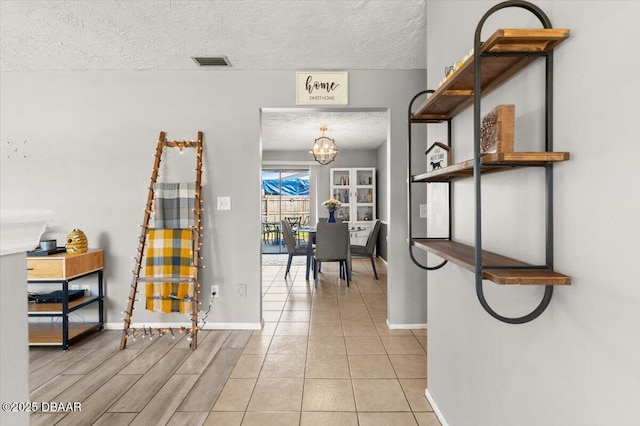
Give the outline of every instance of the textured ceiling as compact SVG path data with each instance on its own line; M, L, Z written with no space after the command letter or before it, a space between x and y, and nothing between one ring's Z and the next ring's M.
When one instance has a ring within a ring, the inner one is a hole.
M262 109L262 141L264 150L282 151L293 150L309 150L315 138L321 137L321 126L327 126L326 136L335 140L339 150L351 150L376 148L386 141L388 130L388 111L374 110L348 111L323 111L315 109Z
M220 68L201 68L190 57L225 55L233 66L227 70L390 70L426 69L426 35L425 0L232 0L54 0L0 0L0 67L1 71L128 70L192 70L200 72L217 72ZM262 144L264 150L307 149L320 134L320 125L328 126L327 136L334 138L340 149L370 149L378 146L387 139L387 113L383 111L333 112L309 109L263 110Z
M226 55L235 70L353 69L426 69L425 0L253 0L249 1L183 0L60 0L51 1L29 0L0 0L0 61L2 70L180 70L199 69L191 57Z

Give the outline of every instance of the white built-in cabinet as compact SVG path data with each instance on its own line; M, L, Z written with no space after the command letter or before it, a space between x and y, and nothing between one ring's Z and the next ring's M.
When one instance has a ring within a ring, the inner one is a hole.
M342 205L335 213L336 218L349 223L351 228L356 230L351 232L351 243L364 245L377 217L376 208L376 168L330 168L330 191L331 197L340 201Z

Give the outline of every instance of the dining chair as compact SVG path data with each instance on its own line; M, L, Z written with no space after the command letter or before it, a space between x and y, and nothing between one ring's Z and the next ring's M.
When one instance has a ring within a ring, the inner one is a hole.
M293 232L287 220L282 220L281 222L282 232L284 236L286 246L288 254L288 259L285 273L285 277L290 273L290 269L293 257L296 256L307 256L307 247L300 246L296 244L296 240L293 234Z
M347 286L349 286L350 275L349 254L349 231L347 223L333 223L319 222L317 226L316 235L316 243L313 260L314 280L314 286L317 288L319 272L322 262L340 262L340 270L346 278Z
M350 254L352 258L366 258L366 257L370 258L373 271L375 279L378 280L377 271L375 265L375 258L374 254L377 243L378 235L380 230L381 224L380 220L378 219L375 224L371 232L368 237L365 245L350 245Z
M301 226L301 217L297 216L299 217L285 217L293 233L294 237L298 244L299 244L300 240L299 235L298 237L297 232L295 229L300 226Z
M286 217L286 219L290 225L292 227L296 226L300 226L301 222L301 217L297 216L298 217Z
M263 244L265 244L269 243L273 241L273 236L274 228L271 224L264 222L262 224L262 234Z

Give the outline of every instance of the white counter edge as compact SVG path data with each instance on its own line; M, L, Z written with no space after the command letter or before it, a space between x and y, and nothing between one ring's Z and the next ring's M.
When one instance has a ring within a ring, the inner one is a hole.
M44 232L48 222L53 220L53 211L49 210L23 209L13 208L11 209L0 209L0 255L2 256L32 250L37 247L41 236Z

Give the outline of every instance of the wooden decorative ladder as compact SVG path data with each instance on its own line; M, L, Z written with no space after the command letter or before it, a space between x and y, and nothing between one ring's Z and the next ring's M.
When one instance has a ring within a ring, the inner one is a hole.
M197 347L199 300L200 282L199 278L200 264L200 255L202 232L201 218L202 204L201 196L202 182L203 132L198 132L198 139L194 141L167 141L165 132L160 132L157 144L154 164L148 191L148 196L138 246L130 293L124 319L124 325L120 348L125 349L128 337L136 331L131 325L133 312L135 308L136 296L138 292L138 283L145 282L157 282L161 278L155 277L140 277L143 259L146 245L155 193L154 188L157 181L163 152L165 148L179 148L181 151L186 148L196 148L196 165L194 213L194 228L192 233L193 243L193 264L194 276L169 278L163 277L161 282L192 282L194 287L191 316L191 325L188 331L191 338L190 348L194 351ZM173 334L173 329L165 330L159 329L159 334L169 331Z

